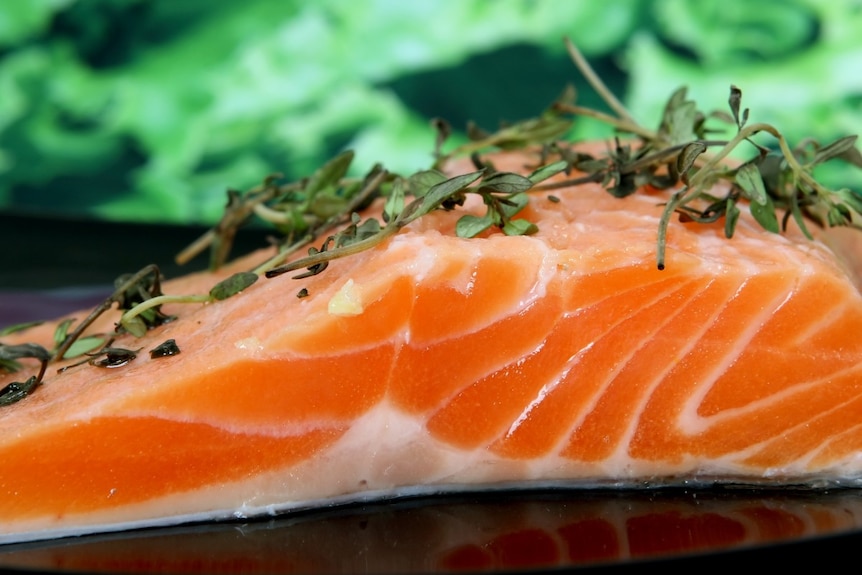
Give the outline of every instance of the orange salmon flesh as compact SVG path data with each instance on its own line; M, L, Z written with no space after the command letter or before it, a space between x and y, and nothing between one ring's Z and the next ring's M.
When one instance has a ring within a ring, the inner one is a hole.
M423 216L377 248L331 262L325 272L299 281L287 275L261 280L234 297L214 303L165 305L163 311L178 318L139 337L123 334L111 345L141 351L125 366L110 369L84 364L57 373L76 359L49 366L42 385L28 398L0 409L0 543L138 527L269 514L334 502L447 491L557 485L569 487L740 483L820 486L859 485L862 474L862 300L859 289L860 243L836 233L811 242L794 228L780 235L764 231L743 208L733 239L725 238L723 224L669 223L666 270L655 267L657 228L667 196L654 191L618 199L592 184L566 188L533 194L522 215L539 226L537 234L511 237L493 231L473 239L456 238L454 224L463 213L484 214L481 201ZM218 280L261 263L273 253L262 249L214 273L197 273L165 282L165 294L205 294ZM51 349L55 324L46 324L4 337L3 344L34 342ZM494 156L496 169L526 172L538 159L523 152ZM0 375L0 388L37 372L37 363L24 359L22 372ZM182 352L172 357L151 358L148 351L173 338ZM112 311L91 330L111 331L119 315Z

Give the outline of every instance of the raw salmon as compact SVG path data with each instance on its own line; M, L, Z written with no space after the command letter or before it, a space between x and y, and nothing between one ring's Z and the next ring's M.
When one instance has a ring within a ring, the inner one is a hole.
M136 358L112 369L82 364L58 373L53 364L35 393L0 410L0 542L12 542L154 525L261 515L337 502L426 493L531 486L644 486L727 483L824 486L859 485L862 475L862 301L855 273L862 253L847 248L840 255L792 228L780 235L764 231L743 208L733 239L724 238L723 225L670 222L665 270L655 266L657 227L666 197L656 191L617 198L593 184L533 194L521 216L539 225L535 235L507 236L495 231L470 239L455 237L455 221L465 212L481 213L481 203L428 213L376 248L331 262L325 272L297 281L286 275L258 281L236 296L213 303L163 306L175 319L138 338L122 335L112 345L137 351ZM266 251L248 255L217 273L197 273L165 283L164 294L206 293L217 281L266 259ZM43 325L3 338L4 343L38 342L50 348L54 325ZM521 152L493 157L496 168L523 172L538 159ZM153 358L148 352L172 338L181 353ZM38 369L28 364L26 371L2 376L1 387ZM110 330L117 318L108 315L93 330Z

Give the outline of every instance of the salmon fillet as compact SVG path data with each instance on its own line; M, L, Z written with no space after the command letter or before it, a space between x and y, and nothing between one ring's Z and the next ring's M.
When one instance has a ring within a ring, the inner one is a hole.
M670 222L665 270L655 265L657 227L667 196L652 191L615 199L595 183L534 194L520 215L539 225L535 235L508 236L492 231L471 239L455 237L455 223L464 212L481 214L481 200L454 211L437 210L410 224L381 246L331 263L325 272L297 281L286 275L256 282L235 297L209 304L164 305L164 312L178 317L141 337L121 336L112 345L138 351L136 359L116 368L51 365L36 393L0 411L0 543L146 526L263 515L336 502L462 490L541 486L595 487L731 483L816 486L858 485L862 476L862 306L856 273L862 254L854 247L839 253L791 228L782 235L765 232L743 207L733 239L725 238L722 224ZM207 293L216 282L273 255L265 250L243 257L218 272L198 273L166 282L166 294ZM50 347L55 325L43 325L2 338L5 344L35 342ZM494 156L497 169L523 172L537 159L522 152ZM180 354L153 358L148 352L172 338ZM0 376L0 388L38 371L29 362L23 372ZM106 314L91 330L111 330L118 315Z

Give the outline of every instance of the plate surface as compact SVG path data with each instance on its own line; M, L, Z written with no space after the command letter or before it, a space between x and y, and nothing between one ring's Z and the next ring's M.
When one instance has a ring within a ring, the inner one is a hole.
M679 490L619 492L569 491L516 492L402 500L289 514L279 518L246 523L226 523L146 530L9 546L0 550L0 567L50 572L125 573L294 573L317 574L356 573L428 573L516 571L538 572L579 569L636 568L651 563L697 566L739 563L768 558L773 568L824 552L832 557L861 543L862 495L857 491L817 492L759 492L727 489L719 491L691 491Z

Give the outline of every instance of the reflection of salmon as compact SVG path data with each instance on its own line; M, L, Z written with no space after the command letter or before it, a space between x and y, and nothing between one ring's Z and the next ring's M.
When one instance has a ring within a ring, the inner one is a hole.
M724 239L722 225L670 224L667 270L655 270L656 233L662 197L642 193L619 200L593 186L556 190L560 203L537 193L524 213L541 228L534 236L458 239L452 231L459 212L436 212L417 221L381 247L331 263L326 272L300 282L283 277L258 282L236 297L208 305L165 306L180 317L137 340L119 338L113 345L143 351L129 365L109 370L83 364L59 374L52 368L35 394L0 411L0 536L5 541L152 524L270 512L332 500L460 488L563 481L578 484L734 480L788 483L861 478L862 466L862 296L831 251L791 230L785 237L764 232L744 213L732 240ZM217 278L198 273L165 285L165 293L206 293ZM153 360L147 352L172 337L182 354ZM51 341L51 325L3 341ZM497 169L522 168L523 156L497 157ZM250 266L245 258L219 276Z
M46 571L133 573L381 573L468 572L581 567L700 555L814 539L858 529L862 523L862 503L856 493L848 492L810 495L772 493L765 497L740 494L621 493L533 494L527 499L511 493L468 501L405 502L401 505L348 508L246 525L212 525L107 535L22 546L8 546L0 551L0 567ZM773 557L772 565L790 565Z

